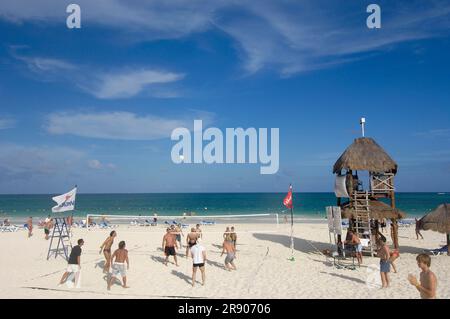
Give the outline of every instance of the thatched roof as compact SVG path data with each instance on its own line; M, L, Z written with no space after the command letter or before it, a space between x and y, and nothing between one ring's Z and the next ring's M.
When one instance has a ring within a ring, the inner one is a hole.
M369 201L370 209L370 217L376 219L380 219L384 218L389 219L401 219L406 217L406 213L398 209L395 209L388 205L383 202L374 199ZM350 207L350 203L346 203L342 208L341 213L343 218L356 218L356 214L354 208Z
M442 204L437 207L434 211L426 215L419 220L419 227L424 230L431 230L446 234L446 233L450 233L450 204Z
M342 169L351 170L365 170L376 173L396 173L398 167L395 161L371 138L364 137L355 139L354 143L347 148L334 165L333 169L333 173L339 173Z

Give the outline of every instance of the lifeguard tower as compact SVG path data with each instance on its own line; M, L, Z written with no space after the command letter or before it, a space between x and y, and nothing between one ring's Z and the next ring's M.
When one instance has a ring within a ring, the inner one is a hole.
M365 119L361 118L363 137L358 138L348 147L334 164L333 173L336 174L335 191L338 206L341 207L342 218L349 218L349 227L361 238L369 239L369 244L363 248L363 252L374 256L376 248L376 241L381 235L379 228L381 220L391 220L391 236L394 247L398 250L398 219L404 218L406 214L395 207L395 195L394 178L398 169L396 162L373 139L364 136L364 127ZM366 175L368 179L365 186L358 174Z

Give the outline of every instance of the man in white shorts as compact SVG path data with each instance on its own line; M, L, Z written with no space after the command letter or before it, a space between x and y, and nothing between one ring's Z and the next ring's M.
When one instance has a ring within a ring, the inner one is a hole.
M128 252L125 248L125 241L121 241L119 244L119 248L114 253L111 258L111 261L113 261L112 268L112 277L108 280L108 284L107 289L110 290L112 284L116 277L120 275L122 278L123 285L122 283L122 288L128 288L127 283L126 270L129 269L129 265ZM125 261L127 265L125 269L125 267Z
M202 276L202 285L206 284L205 283L205 270L206 256L206 252L205 248L201 245L197 241L195 245L193 245L190 249L190 253L193 260L192 286L196 285L195 284L195 280L196 276L197 268L201 268L200 269Z
M68 266L60 281L60 285L64 283L67 279L70 273L75 273L76 278L75 281L77 284L78 278L78 276L81 268L81 264L80 259L82 251L81 247L84 243L84 239L79 239L77 243L78 243L78 245L73 247L70 254L68 264Z

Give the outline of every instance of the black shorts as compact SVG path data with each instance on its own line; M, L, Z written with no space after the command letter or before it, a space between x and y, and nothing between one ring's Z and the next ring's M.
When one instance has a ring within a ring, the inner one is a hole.
M196 243L197 242L189 242L188 245L190 247L194 246Z
M165 255L168 256L175 256L176 254L175 247L167 247L166 245L165 250Z
M200 263L196 264L194 262L193 266L194 268L198 267L202 268L200 267L204 267L204 263Z

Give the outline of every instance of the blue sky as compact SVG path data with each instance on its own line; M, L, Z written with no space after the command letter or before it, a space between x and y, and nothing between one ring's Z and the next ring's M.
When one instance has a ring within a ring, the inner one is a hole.
M82 29L68 29L65 24L68 1L46 0L39 1L5 0L0 6L0 193L59 193L78 183L80 192L254 192L285 191L289 182L293 183L297 191L333 191L332 165L353 139L360 136L359 117L367 117L367 135L373 137L399 164L397 187L399 191L450 191L450 4L446 1L376 1L382 9L382 29L370 31L366 26L366 6L374 1L148 1L76 1L81 7ZM170 151L175 142L169 139L173 127L192 126L194 119L203 119L205 125L222 128L280 128L280 169L276 175L260 175L260 164L222 165L177 165L171 162Z

